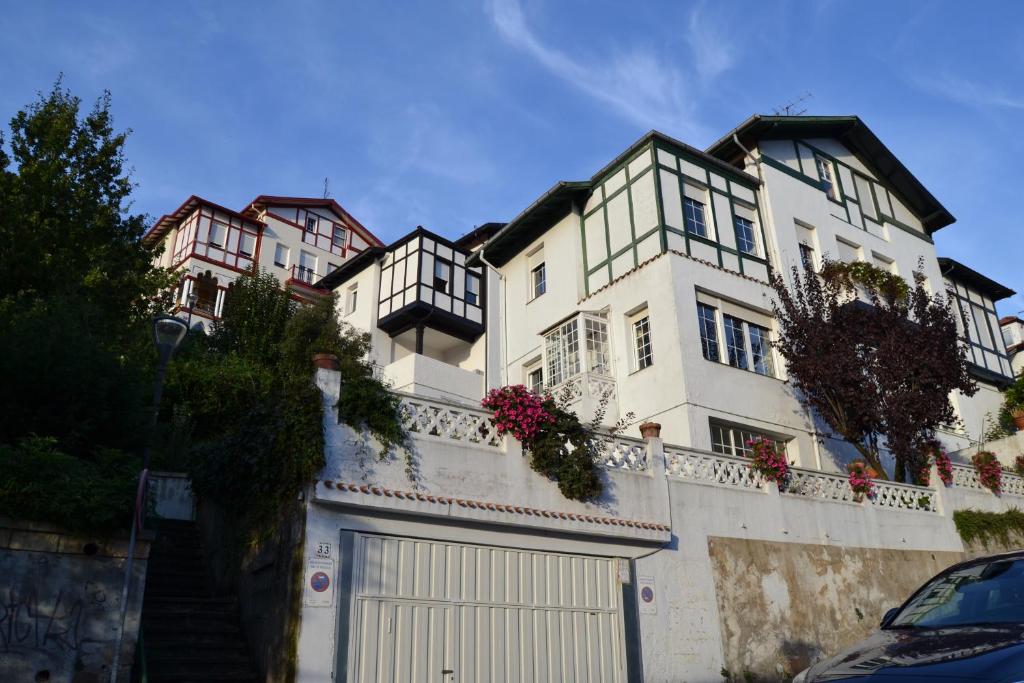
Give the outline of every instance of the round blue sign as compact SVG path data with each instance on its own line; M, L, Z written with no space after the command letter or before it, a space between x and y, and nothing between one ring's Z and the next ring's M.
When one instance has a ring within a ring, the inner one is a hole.
M330 584L330 578L323 572L317 572L312 575L310 582L311 588L316 592L323 592L327 590Z
M641 591L640 594L642 600L647 603L651 603L654 598L654 593L653 589L649 586L644 586Z

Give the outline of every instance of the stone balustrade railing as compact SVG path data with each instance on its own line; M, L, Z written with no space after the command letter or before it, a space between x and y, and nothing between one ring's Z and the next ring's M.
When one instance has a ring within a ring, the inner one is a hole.
M980 491L989 490L983 486L976 470L973 466L968 465L952 464L953 486ZM1001 479L1002 486L1001 495L1024 496L1024 477L1004 470Z
M402 423L409 433L418 436L428 436L450 441L473 444L498 450L502 447L502 440L490 420L490 414L486 411L407 394L400 394Z
M616 435L597 435L597 439L601 446L600 462L604 467L614 470L623 470L639 472L646 472L649 468L647 457L647 444L644 440Z
M729 486L745 489L761 489L764 483L760 475L750 468L747 460L726 455L671 446L665 446L666 472L668 476L684 480L702 483Z

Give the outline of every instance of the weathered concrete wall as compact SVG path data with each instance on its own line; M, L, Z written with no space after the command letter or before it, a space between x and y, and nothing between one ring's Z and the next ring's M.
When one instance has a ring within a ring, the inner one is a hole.
M50 525L0 519L0 681L42 681L87 683L109 680L118 631L127 543L70 535ZM149 542L144 539L137 544L121 660L119 680L128 680L138 634Z
M864 548L712 537L708 542L718 606L725 667L734 675L754 674L758 679L776 680L797 673L822 656L833 653L857 641L876 628L886 610L902 603L913 591L939 571L964 558L957 552Z

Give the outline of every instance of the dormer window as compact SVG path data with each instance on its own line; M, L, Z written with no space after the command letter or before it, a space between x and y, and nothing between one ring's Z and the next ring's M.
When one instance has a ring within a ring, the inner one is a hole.
M434 265L434 273L433 288L438 292L447 294L450 293L451 271L451 263L436 257Z
M306 231L312 233L316 233L318 224L318 217L314 216L307 215L305 223L305 227Z

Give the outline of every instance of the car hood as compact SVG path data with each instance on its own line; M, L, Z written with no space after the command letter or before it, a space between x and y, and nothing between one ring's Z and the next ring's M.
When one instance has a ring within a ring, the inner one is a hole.
M808 673L806 683L881 676L897 678L906 681L943 679L1000 681L1009 676L1024 673L1024 627L977 626L973 627L897 630L880 630L834 657L813 666Z

